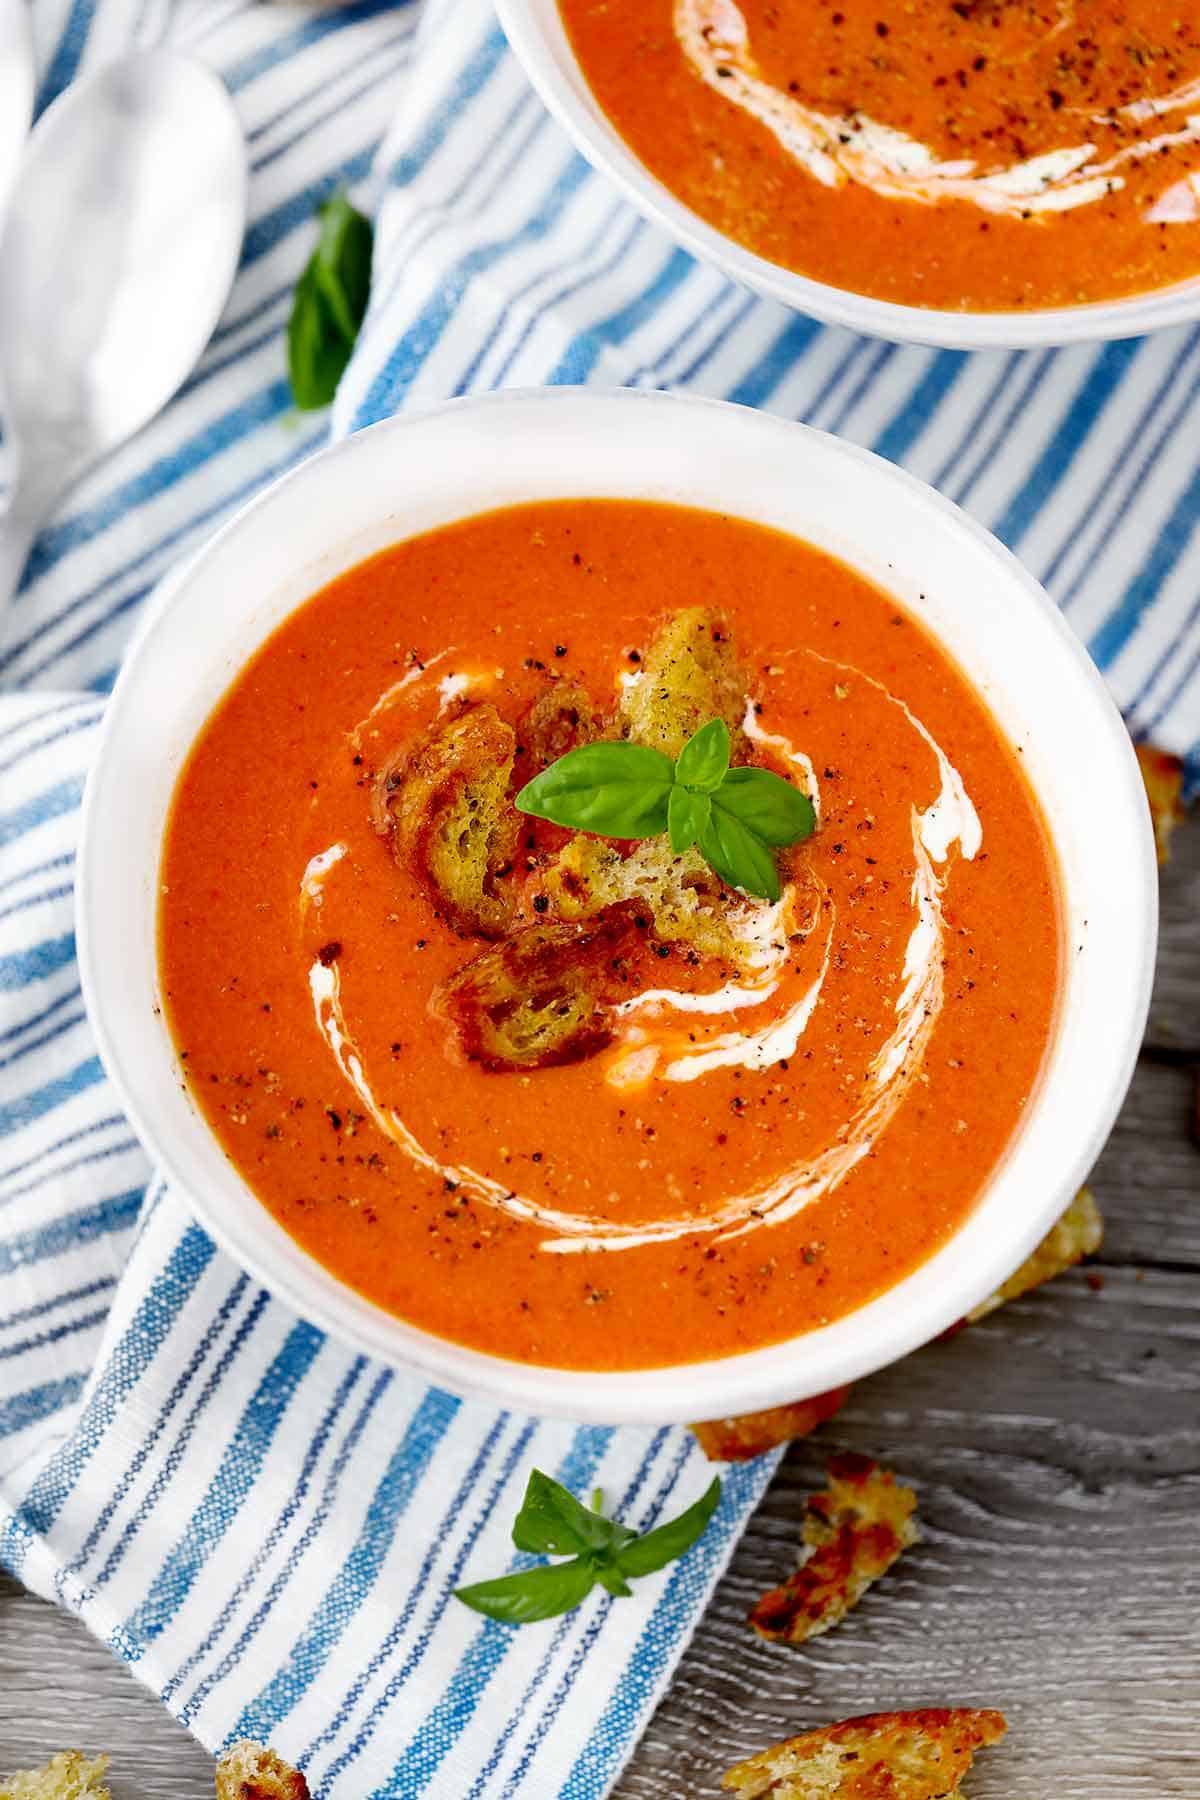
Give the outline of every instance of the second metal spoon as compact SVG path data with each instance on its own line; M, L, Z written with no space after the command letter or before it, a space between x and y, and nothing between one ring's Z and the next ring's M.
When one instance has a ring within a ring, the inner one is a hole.
M241 126L224 87L203 64L157 49L123 58L74 83L44 114L33 131L0 241L0 393L15 472L7 511L0 521L0 605L16 590L33 538L54 504L91 464L131 436L160 410L192 370L221 313L237 266L245 223L246 163Z

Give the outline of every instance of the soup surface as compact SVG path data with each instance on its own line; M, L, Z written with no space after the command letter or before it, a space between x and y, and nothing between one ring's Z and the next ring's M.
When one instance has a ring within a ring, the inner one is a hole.
M601 106L647 168L712 225L772 261L844 289L911 305L979 311L1079 305L1160 288L1200 273L1200 9L1168 0L874 0L870 7L821 0L558 0L577 57Z
M720 515L648 503L589 500L528 505L480 516L395 546L340 577L288 618L244 669L201 733L179 782L163 849L159 974L191 1094L250 1187L296 1239L351 1286L430 1332L524 1361L609 1370L704 1359L779 1341L853 1310L920 1264L962 1223L1020 1123L1052 1032L1061 961L1057 872L1037 807L1012 751L968 682L909 614L853 571L799 540ZM516 814L512 793L581 735L605 740L657 730L669 686L693 652L723 680L736 762L764 765L811 794L819 820L809 839L779 853L780 900L747 899L659 840L619 847ZM507 846L473 901L459 892L487 805ZM449 888L427 806L454 806ZM510 744L511 772L485 746Z

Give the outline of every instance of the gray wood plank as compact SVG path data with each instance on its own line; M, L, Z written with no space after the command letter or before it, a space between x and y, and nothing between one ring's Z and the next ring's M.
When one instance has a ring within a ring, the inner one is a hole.
M1197 820L1200 802L1191 817L1174 834L1171 860L1160 884L1161 914L1157 974L1146 1043L1158 1049L1200 1051L1200 824Z
M1200 1268L1200 1153L1194 1128L1199 1060L1177 1062L1143 1057L1137 1068L1126 1102L1090 1182L1106 1220L1105 1241L1097 1262L1145 1265L1178 1263Z
M1123 1113L1093 1178L1109 1228L1092 1280L1077 1270L949 1342L939 1343L859 1386L843 1415L788 1455L617 1791L618 1800L704 1800L730 1762L780 1737L856 1711L925 1703L998 1704L1010 1714L1010 1739L980 1758L970 1792L981 1800L1193 1800L1200 1791L1200 1588L1194 1548L1200 1477L1200 1159L1194 1124L1196 1066L1200 1065L1200 830L1186 830L1164 882L1163 949L1148 1045ZM200 1800L211 1793L211 1763L194 1742L81 1627L0 1577L0 1769L39 1760L65 1743L113 1751L113 1800ZM752 1600L792 1566L803 1504L833 1446L876 1454L919 1486L923 1540L837 1631L798 1651L761 1644L743 1623Z

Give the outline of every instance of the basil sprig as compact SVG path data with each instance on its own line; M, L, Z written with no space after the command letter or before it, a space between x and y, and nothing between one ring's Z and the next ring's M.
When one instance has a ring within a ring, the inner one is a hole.
M344 194L338 191L319 208L320 232L318 243L296 286L288 329L288 357L289 377L295 403L302 411L320 408L332 402L339 380L349 360L366 311L369 296L374 232L370 221L353 207Z
M759 767L729 768L731 741L725 721L714 717L694 734L675 761L656 749L624 741L591 743L566 753L522 788L515 800L518 810L576 830L626 840L640 840L666 833L677 856L695 844L714 871L731 887L770 901L779 900L780 886L775 851L808 838L816 824L811 799L776 773Z
M503 1623L524 1625L572 1610L599 1584L617 1598L630 1596L629 1580L649 1575L677 1559L702 1535L718 1504L722 1485L716 1478L697 1502L669 1522L641 1535L599 1512L600 1494L590 1510L552 1478L534 1469L512 1531L513 1542L520 1551L570 1557L569 1561L532 1567L456 1590L458 1598L473 1609Z

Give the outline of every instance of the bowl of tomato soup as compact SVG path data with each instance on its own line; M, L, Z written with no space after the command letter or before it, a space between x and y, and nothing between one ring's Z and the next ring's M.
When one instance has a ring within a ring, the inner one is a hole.
M943 499L885 461L807 428L728 405L652 394L555 390L474 398L366 430L301 466L224 528L145 627L114 690L103 747L88 786L79 882L80 964L104 1060L142 1137L215 1238L269 1287L339 1338L451 1388L580 1419L676 1420L746 1411L827 1389L890 1361L950 1326L1012 1273L1073 1195L1113 1123L1141 1039L1153 959L1156 875L1144 796L1123 725L1090 661L1041 590L1005 549ZM630 766L650 785L592 831L542 815L543 772L599 768L579 807ZM699 836L685 832L657 782L685 786Z
M825 320L894 339L958 347L1029 346L1133 335L1200 315L1200 16L1155 0L889 0L861 9L815 0L625 0L497 0L507 38L544 101L588 158L685 247L755 290Z

